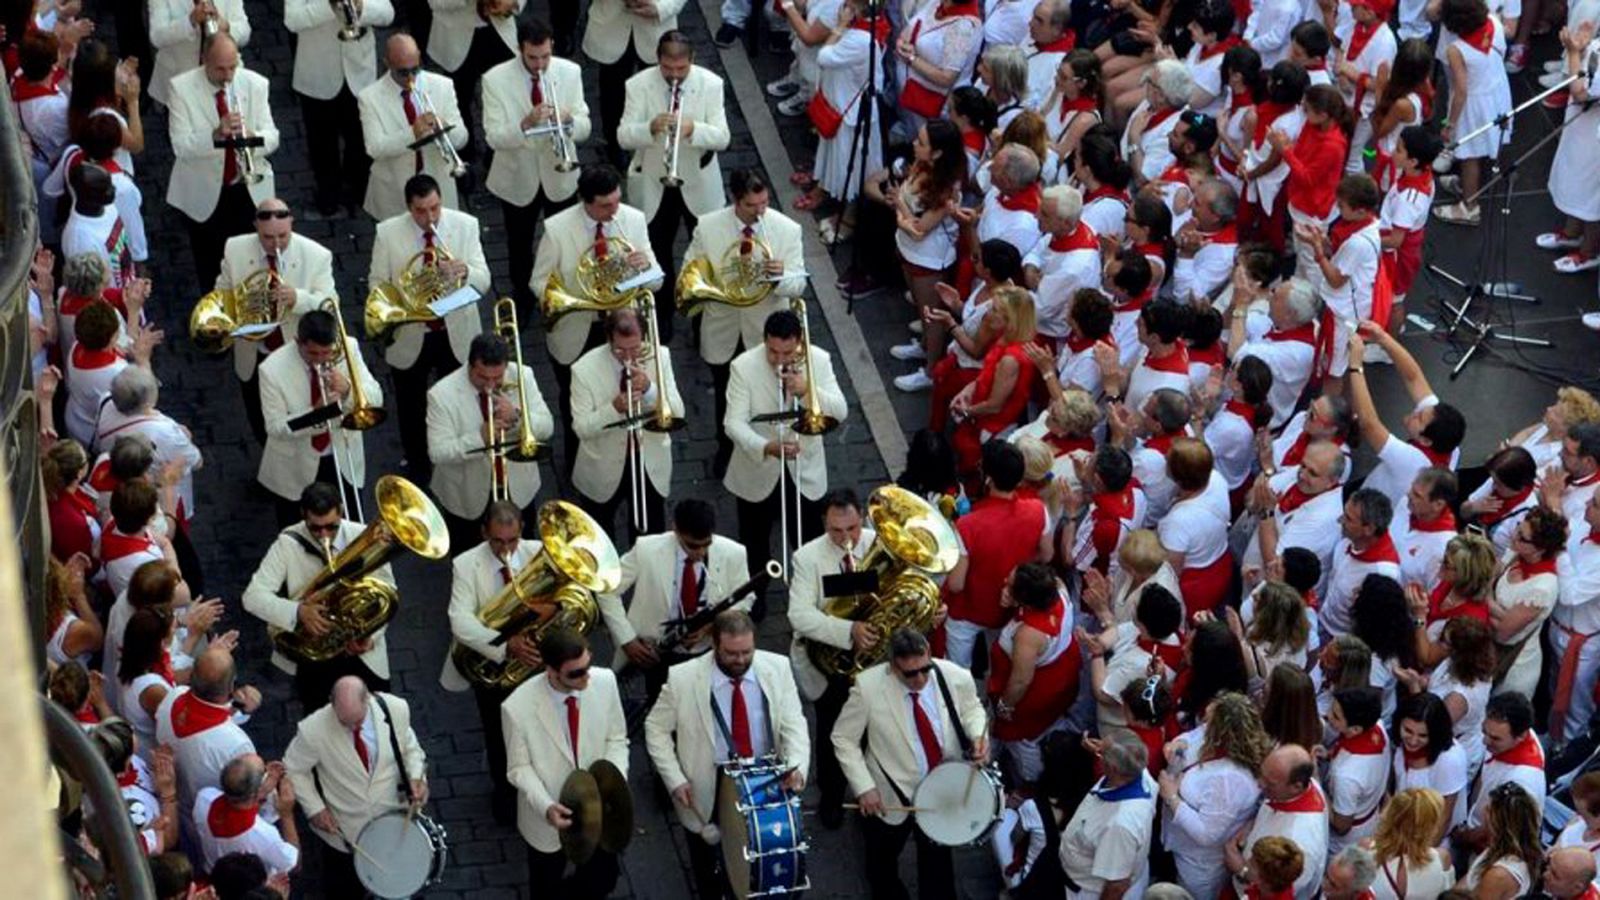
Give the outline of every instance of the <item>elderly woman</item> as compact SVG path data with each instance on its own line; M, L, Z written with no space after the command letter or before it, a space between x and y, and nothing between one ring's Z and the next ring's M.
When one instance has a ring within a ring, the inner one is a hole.
M1430 592L1414 582L1406 586L1407 599L1412 618L1426 623L1414 633L1417 664L1431 668L1449 656L1450 648L1441 640L1445 626L1453 618L1470 617L1486 623L1490 622L1490 602L1498 567L1497 553L1490 541L1478 535L1462 534L1449 540L1440 564L1439 583Z
M1025 111L1028 89L1028 60L1022 49L1014 45L991 45L983 53L977 65L977 74L989 98L995 105L998 130L1004 130L1020 112Z
M1558 388L1555 402L1545 409L1540 421L1523 428L1507 440L1503 446L1521 447L1531 454L1537 468L1541 470L1559 461L1563 442L1572 428L1580 425L1600 423L1600 401L1587 391L1578 387L1568 385Z
M927 122L938 119L942 115L948 95L958 85L970 82L982 43L983 29L981 4L974 0L934 0L922 4L902 25L894 49L895 79L900 88L898 107L900 120L895 130L912 135Z
M96 437L96 450L107 451L118 435L139 434L149 439L154 453L153 464L157 471L164 471L172 467L177 469L176 496L173 512L182 527L194 513L193 473L203 465L203 459L188 429L157 409L160 383L148 369L129 366L112 380L110 394L111 406L102 410Z
M1174 855L1179 883L1195 898L1212 898L1224 888L1229 873L1224 864L1225 844L1254 819L1261 794L1256 777L1270 744L1254 705L1243 694L1224 694L1207 708L1205 724L1176 739L1170 752L1177 754L1160 776L1159 792L1162 803L1162 833L1165 846Z
M1246 900L1294 900L1294 884L1304 870L1307 861L1300 847L1290 838L1268 834L1252 844L1249 859Z
M82 445L70 438L57 441L45 452L41 461L41 473L51 534L51 555L63 564L80 554L92 560L91 569L98 567L98 546L102 528L95 499L85 488L84 480L88 472L89 461Z
M1030 294L1019 288L1008 287L996 291L988 317L994 319L997 336L985 355L983 366L976 379L952 399L950 410L957 423L952 440L957 452L958 468L962 473L976 472L982 445L992 437L1006 434L1016 425L1028 402L1035 368L1025 355L1025 345L1033 340L1036 330L1034 302Z
M1188 104L1194 85L1185 64L1175 59L1162 59L1146 72L1142 79L1142 98L1132 112L1122 139L1122 153L1134 170L1136 186L1155 180L1177 160L1167 138L1178 123L1177 114ZM1119 106L1124 98L1118 98Z
M1171 566L1167 553L1155 531L1141 528L1128 533L1115 553L1108 576L1092 569L1084 573L1086 594L1093 592L1103 596L1117 623L1132 622L1140 591L1148 584L1159 584L1182 602L1182 596L1176 571ZM1085 606L1092 606L1086 596Z
M57 330L63 360L69 357L76 342L75 319L93 300L102 299L111 304L119 315L116 345L124 350L131 346L127 322L139 322L150 290L150 281L136 278L126 289L109 287L109 273L104 259L98 253L82 253L67 259L63 267L61 295L57 304Z
M1073 641L1072 608L1065 602L1065 589L1046 565L1027 563L1014 569L1001 594L1001 606L1017 610L1017 616L1006 625L991 648L987 690L996 710L992 730L999 754L1010 758L1014 778L1025 784L1037 781L1043 770L1041 743L1076 699L1081 656Z

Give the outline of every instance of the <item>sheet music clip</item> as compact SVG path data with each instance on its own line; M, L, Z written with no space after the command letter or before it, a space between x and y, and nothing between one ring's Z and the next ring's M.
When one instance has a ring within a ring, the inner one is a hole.
M482 296L470 286L464 286L428 304L429 310L441 319L458 309L477 303Z
M407 149L414 151L425 148L437 141L456 127L454 124L444 124L438 128L415 141L407 145Z
M775 422L794 421L799 419L801 415L801 410L785 410L776 412L757 414L750 419L751 423L755 424Z
M259 134L249 136L233 136L222 138L213 137L213 149L232 149L261 148L265 146L265 138Z
M306 413L288 420L287 425L292 432L296 432L317 426L329 421L342 418L343 412L338 403L329 403L311 410Z
M875 593L879 590L879 580L876 573L871 571L851 571L822 576L822 596L827 598Z

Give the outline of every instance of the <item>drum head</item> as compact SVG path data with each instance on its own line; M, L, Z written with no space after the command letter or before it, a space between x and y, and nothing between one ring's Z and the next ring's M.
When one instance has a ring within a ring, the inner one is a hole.
M916 826L931 840L945 846L960 846L970 844L982 838L999 817L1003 796L1000 786L988 771L966 762L952 761L935 766L917 787L914 798Z
M724 771L719 773L716 806L717 824L721 832L722 847L725 870L732 893L739 900L747 898L751 890L750 865L743 855L749 838L745 815L737 809L742 800L739 782Z
M428 883L435 870L437 847L419 819L408 821L405 813L396 811L373 819L362 830L355 842L361 850L354 853L354 865L359 881L372 894L386 900L404 900L420 892Z

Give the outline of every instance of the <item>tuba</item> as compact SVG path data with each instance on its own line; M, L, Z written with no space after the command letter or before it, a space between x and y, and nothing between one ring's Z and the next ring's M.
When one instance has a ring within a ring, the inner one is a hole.
M638 304L643 294L649 294L648 288L640 287L622 291L617 286L637 274L625 258L635 249L623 236L607 237L608 253L605 259L597 258L592 247L586 250L576 266L573 284L569 289L558 272L551 272L541 299L541 312L548 328L563 316L577 312L609 312Z
M614 591L622 579L618 553L599 523L571 503L553 499L540 508L538 525L542 549L494 598L477 611L481 622L507 639L524 632L536 638L558 626L588 634L597 623L600 615L595 594ZM510 690L536 672L510 656L498 663L457 642L451 656L461 674L475 684Z
M701 312L707 303L721 303L737 308L747 308L765 301L776 289L776 283L766 275L765 264L772 256L770 245L760 238L753 238L751 253L741 253L742 237L729 245L718 265L714 265L709 258L697 258L686 263L676 283L676 302L678 311L687 316L693 316Z
M436 263L454 259L447 247L441 243L433 249L434 264L427 263L428 250L418 252L409 259L398 276L393 281L381 281L372 287L366 299L364 310L364 326L367 337L372 340L384 340L391 336L393 329L405 323L434 321L438 318L428 305L463 287L466 279L446 280Z
M875 489L868 502L868 515L877 533L875 540L856 570L873 572L879 580L876 593L824 598L821 609L830 616L867 623L880 639L871 650L860 651L807 641L806 649L813 663L826 674L850 677L886 659L888 636L901 627L910 627L925 633L932 630L940 602L940 588L933 577L952 570L959 557L958 539L951 525L937 509L913 493L892 484Z
M301 603L320 603L332 626L324 636L314 637L296 630L273 634L274 649L300 662L323 662L341 654L349 641L367 639L390 621L397 610L398 594L395 587L369 575L405 548L427 559L442 559L449 551L449 538L442 515L421 489L402 477L390 475L379 478L374 489L379 517L336 556L331 553L331 542L323 545L327 565L294 597Z
M278 320L271 296L271 272L264 269L250 273L241 283L231 288L211 291L200 298L191 313L189 324L191 340L203 353L214 354L226 351L234 341L233 331L245 326L277 324ZM246 341L262 341L270 332L241 336Z

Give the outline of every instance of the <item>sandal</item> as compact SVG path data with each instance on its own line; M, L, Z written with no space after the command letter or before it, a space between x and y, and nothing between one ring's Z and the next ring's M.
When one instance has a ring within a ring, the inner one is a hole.
M803 195L796 199L793 205L794 209L802 211L808 211L813 210L823 202L823 196L815 192L811 192Z
M796 170L790 174L789 180L792 185L802 188L809 188L816 183L815 177L809 172L801 170Z

